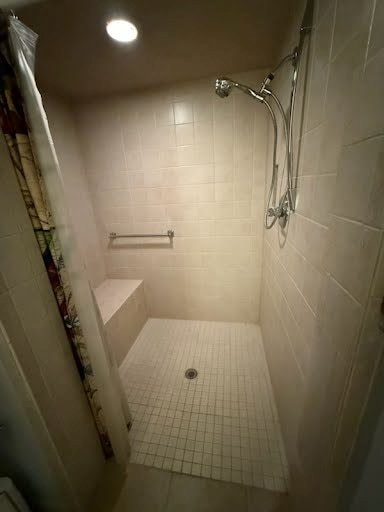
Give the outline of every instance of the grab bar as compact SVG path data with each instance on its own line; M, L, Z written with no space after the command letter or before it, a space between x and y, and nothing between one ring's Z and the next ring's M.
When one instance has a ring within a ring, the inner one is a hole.
M173 239L175 235L173 230L169 230L168 229L167 234L138 234L122 235L118 235L118 234L114 232L110 232L108 237L112 240L113 240L117 238L153 238L166 237L172 240Z

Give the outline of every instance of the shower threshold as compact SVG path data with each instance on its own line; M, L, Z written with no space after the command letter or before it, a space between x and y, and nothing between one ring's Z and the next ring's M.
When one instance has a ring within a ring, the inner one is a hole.
M288 490L288 470L273 393L259 327L251 324L183 320L149 319L120 367L124 387L133 418L133 425L130 432L131 452L130 462L212 479L233 482L283 492ZM198 375L193 379L185 379L186 369L197 369Z

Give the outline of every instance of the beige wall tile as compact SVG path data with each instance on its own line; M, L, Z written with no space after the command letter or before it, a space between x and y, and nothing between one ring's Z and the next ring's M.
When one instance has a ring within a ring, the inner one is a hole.
M144 293L144 283L139 281L132 281L136 284L129 289L127 283L117 279L113 279L104 281L101 287L95 290L97 300L103 319L107 313L106 309L113 303L113 313L108 320L104 321L108 340L116 359L117 364L120 365L132 346L148 317L146 303Z
M193 127L194 129L194 142L197 144L213 144L213 126L212 122L201 122L199 121L194 123Z
M371 30L370 34L368 50L368 58L373 57L378 51L384 47L384 42L383 33L382 29L384 21L384 7L382 2L375 2L375 7L374 14L372 20Z
M384 297L384 249L383 236L382 238L381 245L381 249L375 274L373 284L372 296L376 298Z
M332 56L335 56L353 37L360 32L364 32L368 33L370 23L374 4L373 0L342 0L337 3L335 24L332 48Z
M299 89L296 115L305 120L302 131L295 129L295 150L299 157L298 205L286 231L275 228L265 232L260 322L291 468L297 469L298 481L292 484L306 491L310 499L300 504L306 510L318 502L318 510L331 510L349 460L375 368L374 362L380 357L377 340L380 305L384 291L382 265L379 248L382 243L382 153L383 117L380 105L384 80L382 38L379 34L382 7L373 1L319 0L315 2L316 23L312 38L308 69L304 58L300 72L304 83L306 70L310 70L306 90ZM273 89L286 103L289 93L289 76L282 71L273 81ZM297 39L297 29L302 19L299 13L280 57L290 52ZM370 83L367 101L361 101ZM267 165L267 183L271 176ZM291 391L294 382L298 392ZM306 107L302 112L301 97Z
M298 445L301 458L308 472L307 477L309 481L316 476L318 471L326 471L326 480L330 472L330 465L334 435L337 423L337 413L342 401L345 383L349 370L349 366L329 341L323 333L319 333L317 341L313 344L310 357L308 374L311 378L307 382ZM318 487L322 486L319 481Z
M214 79L184 83L143 94L136 94L112 100L105 98L94 103L77 106L78 123L84 145L85 169L94 194L94 205L99 222L99 236L104 246L108 277L145 278L149 315L185 318L246 321L257 321L260 288L262 232L255 224L255 216L261 216L263 207L266 148L266 112L260 105L254 105L251 99L237 93L223 101L214 94ZM161 233L174 228L176 236L172 246L153 240L116 241L109 245L106 237L109 230L121 233ZM247 83L260 83L263 73L256 71L239 75ZM103 128L87 125L103 117ZM222 267L237 270L233 274L216 272ZM116 139L109 144L108 133ZM177 277L169 275L177 268ZM214 259L207 258L210 253L216 254ZM243 275L249 275L248 284ZM232 301L236 295L237 305ZM113 159L112 167L107 163Z
M363 308L357 301L334 280L330 277L327 281L323 296L322 298L323 302L321 310L319 314L319 322L322 330L327 336L336 351L340 352L345 360L350 361L353 354L353 351L356 345L361 321L363 313Z
M299 179L298 183L297 206L297 212L325 226L328 226L330 219L329 212L335 200L335 187L336 177L333 173L320 176L305 176Z
M111 105L111 111L101 110L94 112L93 123L89 124L92 134L95 138L95 148L89 146L76 129L74 115L71 109L63 102L49 96L43 98L58 157L67 196L68 206L75 232L76 240L82 254L87 271L87 276L92 286L96 286L107 276L98 232L95 219L95 211L92 204L90 190L95 188L99 191L111 188L120 188L122 183L121 171L125 171L123 159L117 158L115 151L122 149L121 141L118 136L115 148L115 140L110 149L113 154L112 158L116 165L110 165L104 154L100 155L100 149L105 148L105 144L103 128L104 124L103 120L107 114L111 124L112 135L116 136L119 126L115 106ZM92 163L88 171L94 179L87 183L82 152L84 148Z
M363 64L355 71L351 85L352 93L349 109L349 117L348 122L345 128L344 143L357 142L363 139L381 134L382 135L384 131L384 122L381 115L382 101L382 85L384 78L384 50L382 49L370 60ZM357 100L360 99L366 83L370 83L370 90L368 95L364 104L359 104Z
M321 156L319 163L319 171L323 173L332 173L336 172L342 148L342 144L345 139L344 131L346 130L345 123L349 116L349 110L351 106L351 94L355 70L362 64L365 53L367 38L367 34L357 34L337 56L334 61L329 62L329 71L326 95L325 110L324 119L325 123L322 131ZM346 89L350 91L350 94L345 94Z
M319 173L320 146L323 127L321 125L309 131L304 135L302 145L303 147L301 156L300 169L300 175L313 175Z
M174 106L172 103L168 103L164 102L165 103L159 103L157 107L155 107L155 115L156 125L159 126L173 125L175 121L174 112Z
M8 159L3 158L2 163L2 171L0 175L0 187L2 191L7 191L2 196L0 203L0 213L2 221L0 224L0 237L18 234L22 231L29 229L31 224L28 214L24 207L24 202L16 179L15 178L13 167ZM7 151L4 135L0 135L0 150L2 154Z
M6 230L0 232L0 320L6 331L35 400L79 502L85 507L101 474L104 463L104 459L92 417L65 332L43 263L42 257L17 183L17 179L10 161L7 149L1 136L0 141L0 158L2 162L0 201L1 207L10 206L8 199L12 200L12 216ZM5 211L2 220L8 219ZM76 441L70 446L69 440Z
M189 123L187 124L180 124L176 126L176 142L177 146L181 146L194 144L194 127L193 123Z
M25 249L21 234L16 234L6 237L0 238L0 270L4 276L4 280L8 288L11 288L27 280L32 278L33 274L32 266Z
M326 95L327 84L329 69L329 65L327 65L323 68L315 65L314 62L307 94L308 98L308 103L306 113L306 129L311 130L324 121L325 93Z
M381 233L377 230L372 229L357 223L348 221L337 217L333 217L331 223L328 235L328 245L325 257L324 264L327 271L360 303L364 303L367 298L371 283L380 247Z
M382 315L380 311L381 299L372 299L369 303L360 338L356 361L353 367L347 390L344 404L339 421L338 432L335 444L334 453L334 466L337 479L341 480L343 477L350 461L351 449L358 433L359 427L369 395L379 361L382 356L383 348L384 335L383 331L379 329L379 325L382 320Z
M357 220L376 227L384 228L384 210L382 206L382 199L384 191L384 137L379 137L365 141L343 148L336 184L336 198L333 210L335 214ZM364 172L360 171L364 167Z
M175 120L175 124L182 124L189 123L193 122L193 104L188 102L176 102L174 105Z
M297 215L292 219L291 232L291 237L292 243L299 251L304 256L317 268L321 269L323 265L323 260L327 239L328 229L324 226L299 215Z

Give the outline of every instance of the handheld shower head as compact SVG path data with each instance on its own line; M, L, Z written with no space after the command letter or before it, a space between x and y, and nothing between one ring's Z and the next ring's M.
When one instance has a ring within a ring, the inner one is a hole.
M234 87L238 89L252 97L264 103L264 97L251 88L245 85L236 82L226 77L216 78L215 87L215 92L220 98L224 98L228 97Z
M216 79L215 87L215 91L217 95L221 98L224 98L228 97L232 90L234 85L236 85L230 79L223 77Z

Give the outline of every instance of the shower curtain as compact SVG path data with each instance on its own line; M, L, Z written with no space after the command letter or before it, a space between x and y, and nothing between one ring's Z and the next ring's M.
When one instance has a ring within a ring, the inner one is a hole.
M122 392L117 369L105 343L102 323L83 266L66 210L61 173L42 103L33 75L35 48L37 35L12 15L6 28L1 33L0 50L0 121L22 193L42 255L47 272L59 309L76 364L93 414L105 456L114 454L118 462L125 463L129 452L128 434L126 426L130 419L125 397Z

